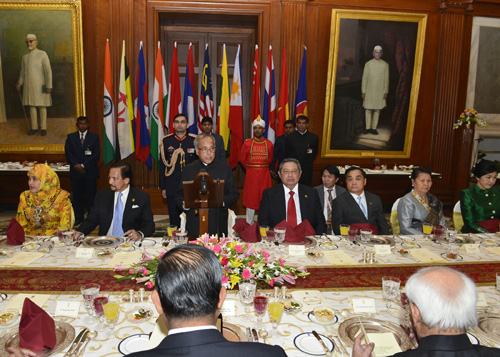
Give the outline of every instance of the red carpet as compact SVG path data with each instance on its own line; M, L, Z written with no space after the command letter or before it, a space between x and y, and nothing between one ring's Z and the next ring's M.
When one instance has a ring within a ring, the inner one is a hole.
M31 292L80 293L80 286L89 282L96 282L101 284L101 291L126 292L131 288L137 290L145 285L136 283L131 280L119 282L112 276L118 273L110 270L93 270L61 269L48 270L28 269L1 269L0 274L0 288L6 292ZM351 267L309 268L310 275L304 279L298 279L296 285L287 285L293 289L349 289L380 288L382 277L388 275L400 277L403 286L408 277L421 267L417 266L377 266L371 267L359 266ZM450 265L449 266L464 272L480 285L494 285L496 280L495 273L500 271L500 261L491 263L473 263ZM271 288L266 285L262 285L263 288Z

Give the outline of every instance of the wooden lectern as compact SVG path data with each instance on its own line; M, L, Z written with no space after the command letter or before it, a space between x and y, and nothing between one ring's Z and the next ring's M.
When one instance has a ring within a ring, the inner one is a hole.
M192 209L199 209L199 233L200 235L208 232L208 228L209 208L223 208L224 190L224 180L220 180L218 179L214 181L211 177L205 170L201 170L200 172L193 181L183 181L185 207ZM217 230L219 233L219 220L217 216ZM194 232L187 232L191 235L197 234Z

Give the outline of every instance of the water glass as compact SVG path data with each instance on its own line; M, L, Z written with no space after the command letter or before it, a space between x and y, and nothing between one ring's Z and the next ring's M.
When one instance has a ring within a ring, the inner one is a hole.
M81 291L83 298L85 307L90 316L94 316L94 299L98 296L100 288L99 284L90 283L81 286Z
M457 232L456 230L447 229L447 238L450 244L453 244L455 241L456 236Z
M274 229L275 235L275 241L280 245L285 241L286 229L287 228L276 228ZM281 246L280 247L281 249Z
M241 301L245 306L245 313L248 314L250 313L250 306L253 302L257 285L255 281L251 280L243 280L238 283L240 299Z
M395 298L398 295L400 286L400 279L396 277L386 276L382 278L382 280L383 294L386 300L386 307L389 308L391 307L391 303L390 300Z
M265 239L266 237L268 247L271 248L272 246L272 242L274 241L275 237L275 231L271 229L267 231L266 230L266 234Z
M364 251L366 251L366 246L370 241L371 236L372 232L371 230L360 230L361 243L362 242L364 246Z
M183 244L187 244L188 239L187 236L187 232L178 231L176 234L177 244L181 245Z

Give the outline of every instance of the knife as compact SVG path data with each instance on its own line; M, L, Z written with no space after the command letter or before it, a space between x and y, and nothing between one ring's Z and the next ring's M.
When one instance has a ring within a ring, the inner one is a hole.
M80 341L77 346L73 352L72 356L78 356L81 347L86 340L89 333L89 330L87 330L83 335Z
M259 340L257 332L255 328L252 328L252 333L254 338L254 342L259 342Z
M70 348L68 350L64 355L64 357L68 357L72 355L78 344L82 338L83 334L89 329L85 328L77 335L77 336L74 341Z
M331 352L326 345L319 335L314 329L312 332L312 333L314 336L320 343L324 349L326 353L327 356L330 356L331 354Z

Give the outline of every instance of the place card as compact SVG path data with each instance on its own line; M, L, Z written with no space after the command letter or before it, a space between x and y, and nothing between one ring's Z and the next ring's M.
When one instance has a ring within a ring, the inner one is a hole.
M445 260L436 254L432 252L425 248L418 248L414 249L410 249L409 252L412 256L424 263L437 262L446 262L446 260Z
M352 298L351 301L353 308L354 312L357 313L376 313L375 300L372 298Z
M136 263L140 260L141 256L141 252L116 252L113 257L108 264L110 266L114 266L121 265L128 266Z
M479 307L487 307L487 302L485 293L481 292L478 292L477 295L477 302L476 306Z
M331 264L336 265L349 265L356 264L356 263L352 257L342 250L333 250L331 251L325 251L324 254L325 259Z
M305 246L303 245L289 245L289 255L292 256L304 256L305 254Z
M42 294L17 294L12 300L7 307L7 309L17 309L21 314L25 299L26 298L28 298L40 307L43 308L43 305L47 302L50 297L50 295Z
M500 247L485 247L484 249L489 251L497 255L500 255Z
M82 258L91 259L93 256L94 252L94 248L90 248L80 247L76 249L75 259L76 258Z
M77 318L78 316L79 311L80 307L80 303L78 300L77 302L73 301L57 301L55 312L55 316L66 316L74 318Z
M20 252L12 257L7 259L0 263L1 266L15 266L19 267L23 266L27 266L38 259L45 255L43 254L45 253L35 252Z
M378 357L387 356L391 356L402 351L393 333L389 332L384 333L367 333L367 337L370 342L375 344L375 347L373 351L373 355Z
M473 254L478 254L480 253L479 248L477 244L463 244L462 246L466 253Z
M390 245L376 245L374 246L375 250L375 254L379 256L384 255L390 255L392 254Z
M236 301L225 300L221 309L220 310L220 311L224 317L229 316L235 316L236 307L235 302Z

